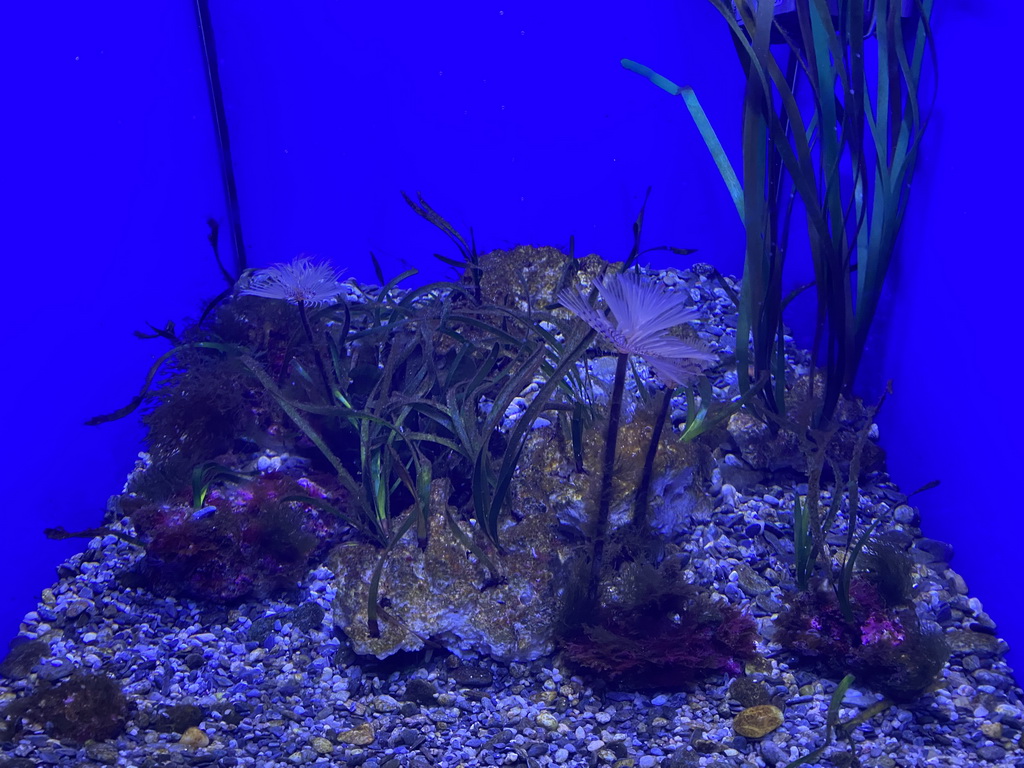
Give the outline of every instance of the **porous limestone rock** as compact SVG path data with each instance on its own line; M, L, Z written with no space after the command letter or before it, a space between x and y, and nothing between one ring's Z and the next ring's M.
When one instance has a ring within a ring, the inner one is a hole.
M558 428L534 429L523 452L500 532L501 554L450 504L451 490L448 480L435 480L431 487L427 545L421 549L412 529L388 554L382 567L379 594L382 607L378 616L379 635L370 636L367 618L368 586L383 551L365 543L349 542L335 549L328 564L338 577L333 622L351 639L355 652L384 658L396 652L420 650L428 643L438 643L460 657L487 656L504 661L531 661L553 650L555 625L562 609L562 598L574 558L585 557L594 498L600 481L600 472L578 472L569 447L562 442ZM695 509L709 506L704 490L711 455L705 448L678 441L678 435L669 432L663 436L654 468L649 515L651 534L670 538L683 534ZM612 533L632 519L633 500L650 438L653 415L640 409L631 423L621 426L611 516ZM585 433L585 466L599 466L603 439L598 429ZM464 542L467 536L497 565L497 580ZM462 534L457 536L451 526L457 523Z
M332 553L329 564L339 580L333 609L335 624L348 635L356 652L384 658L396 652L419 650L428 642L439 643L459 656L486 655L502 660L531 660L551 650L551 630L557 607L554 576L558 569L558 546L548 518L530 515L503 530L502 544L507 552L497 557L491 547L488 552L501 572L497 580L452 530L455 523L478 544L488 547L448 503L451 490L447 480L434 480L431 489L427 545L421 550L412 529L386 557L382 570L379 594L385 604L378 616L379 635L373 638L368 629L367 611L370 579L383 551L365 544L342 545Z

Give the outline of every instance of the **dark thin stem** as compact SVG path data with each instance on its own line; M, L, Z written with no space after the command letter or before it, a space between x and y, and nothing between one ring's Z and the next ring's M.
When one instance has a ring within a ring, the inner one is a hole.
M613 476L615 455L628 359L628 354L619 352L610 404L610 409L597 514L594 527L590 582L588 586L588 601L594 609L599 606L598 592L603 561L613 489Z
M654 426L650 444L645 459L643 470L636 493L633 526L639 532L647 525L648 519L650 489L654 470L654 464L662 433L668 417L673 389L666 388L661 394L660 406Z
M311 326L309 322L305 302L299 301L298 306L303 327L311 346L316 366L320 373L327 397L329 402L334 403L334 396L328 375L313 334Z
M212 115L219 152L221 171L228 217L235 256L235 280L239 277L247 266L246 253L242 231L237 189L233 167L223 95L219 73L213 30L207 0L195 0L197 23L201 43Z

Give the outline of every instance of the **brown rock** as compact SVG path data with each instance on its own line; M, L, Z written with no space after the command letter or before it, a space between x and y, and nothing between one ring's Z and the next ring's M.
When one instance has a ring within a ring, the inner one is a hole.
M765 704L747 708L739 713L733 720L733 729L737 734L747 738L759 739L779 728L784 723L783 712L775 706Z
M355 746L366 746L372 743L375 738L375 732L371 723L364 723L354 728L344 731L338 734L337 741L343 744L347 744Z
M729 687L729 693L732 698L744 707L752 707L767 704L770 700L770 692L767 686L762 682L755 681L749 677L737 677Z

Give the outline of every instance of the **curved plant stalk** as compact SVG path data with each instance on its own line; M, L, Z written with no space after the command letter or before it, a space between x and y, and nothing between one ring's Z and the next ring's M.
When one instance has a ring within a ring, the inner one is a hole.
M699 379L693 387L686 390L687 412L686 419L679 440L688 442L728 421L732 415L751 402L768 380L768 375L765 371L755 384L738 398L726 403L718 403L714 399L710 380L706 376ZM700 399L700 406L696 405L698 395Z
M668 419L672 394L675 388L667 388L661 392L657 414L649 446L646 454L641 476L635 495L634 513L632 524L639 533L644 531L648 521L649 495L654 471L654 466L664 427Z
M856 678L852 674L848 674L841 681L832 695L826 717L825 736L825 744L807 755L787 764L784 768L795 768L817 762L824 754L834 741L834 735L842 726L839 721L839 714L844 696Z
M214 461L205 461L193 468L191 477L193 509L198 510L204 506L206 497L212 485L217 482L225 481L237 484L250 479L253 475L239 472Z
M228 352L235 348L231 346L212 342L197 342L178 345L163 354L153 363L148 372L141 390L127 405L111 413L93 417L86 421L86 425L93 426L123 418L135 411L144 401L161 367L169 360L185 349L210 349L223 352ZM164 336L163 332L156 335Z
M335 470L339 480L357 504L366 505L359 485L336 455L303 415L298 407L287 398L283 394L267 373L249 353L245 352L241 356L241 362L260 382L275 399L289 417L310 441L314 444Z
M589 346L597 332L590 328L559 360L551 375L535 394L533 399L508 436L508 447L493 478L489 500L485 498L478 499L486 515L487 527L497 536L498 522L521 454L526 442L527 430L531 429L534 422L547 407L555 390L563 385L563 379L572 371ZM474 467L474 477L485 474L487 470L482 466L483 456L478 454ZM497 426L496 420L492 426Z

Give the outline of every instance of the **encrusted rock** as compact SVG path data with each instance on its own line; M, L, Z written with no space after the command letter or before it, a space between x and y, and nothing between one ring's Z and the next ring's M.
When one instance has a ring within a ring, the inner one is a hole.
M608 263L594 254L575 260L556 248L550 247L537 248L520 245L508 251L496 250L481 255L479 259L482 270L480 277L481 292L485 301L505 306L515 307L523 311L540 309L554 301L558 290L573 280L570 268L592 277L596 276ZM469 271L463 282L468 282Z
M432 705L436 703L437 689L434 684L422 678L413 678L407 682L404 698L407 701L425 705Z
M773 472L786 471L807 472L807 446L803 446L797 434L786 428L772 429L764 422L742 410L730 416L727 429L740 461L729 463L722 461L723 481L736 485L741 491L767 479ZM830 460L837 463L843 473L848 472L854 455L860 450L859 467L861 474L884 467L884 451L871 439L860 441L862 431L871 427L867 422L868 410L860 400L840 399L833 419L837 429L831 436L826 451ZM819 372L815 375L814 398L808 398L809 377L803 375L793 385L787 397L787 423L803 426L810 424L824 387L824 376Z
M384 658L396 652L420 650L429 637L459 655L482 653L501 660L534 659L551 649L551 627L555 617L553 566L556 548L549 520L531 514L502 532L507 553L500 558L503 580L498 584L450 527L456 520L463 529L462 537L473 535L454 508L449 507L450 483L446 480L436 480L431 488L427 546L421 550L412 531L387 554L380 581L380 596L388 601L379 618L379 636L370 636L367 617L368 584L382 552L367 545L341 546L332 553L330 565L339 578L333 613L336 624L349 636L356 652Z
M0 675L16 680L27 678L34 666L40 662L50 651L49 645L41 640L27 640L18 637L24 642L13 644L10 651L0 664Z
M487 688L493 684L493 675L490 670L481 667L469 666L459 666L451 672L451 680L460 686L468 687Z
M782 726L784 720L782 711L773 705L765 704L747 708L736 715L733 721L733 729L737 734L750 739L757 739L761 738Z
M461 657L484 655L503 661L531 661L553 650L555 622L561 611L560 598L569 574L568 562L579 550L588 533L601 473L577 471L569 449L563 445L554 429L535 430L528 440L509 494L509 506L500 533L503 554L498 555L475 527L465 524L464 515L448 504L451 491L448 480L436 480L431 487L427 545L421 549L412 530L388 553L381 571L379 596L384 602L378 614L378 636L370 636L367 613L369 582L383 552L367 544L349 542L335 549L328 564L338 579L333 615L336 625L350 637L355 653L386 657L397 652L420 650L429 638ZM711 506L701 490L711 459L708 450L666 434L659 447L651 487L648 521L653 530L666 536L687 529L695 509ZM636 488L642 472L654 416L641 408L630 423L621 425L610 520L612 532L632 520ZM584 435L585 466L594 466L600 459L604 439L597 428ZM468 536L490 557L500 572L498 580L464 543ZM576 529L577 541L558 532ZM460 525L461 535L453 534L452 523Z
M751 597L768 593L771 589L770 583L754 570L744 563L738 563L736 567L737 577L737 581L740 587L747 595Z

